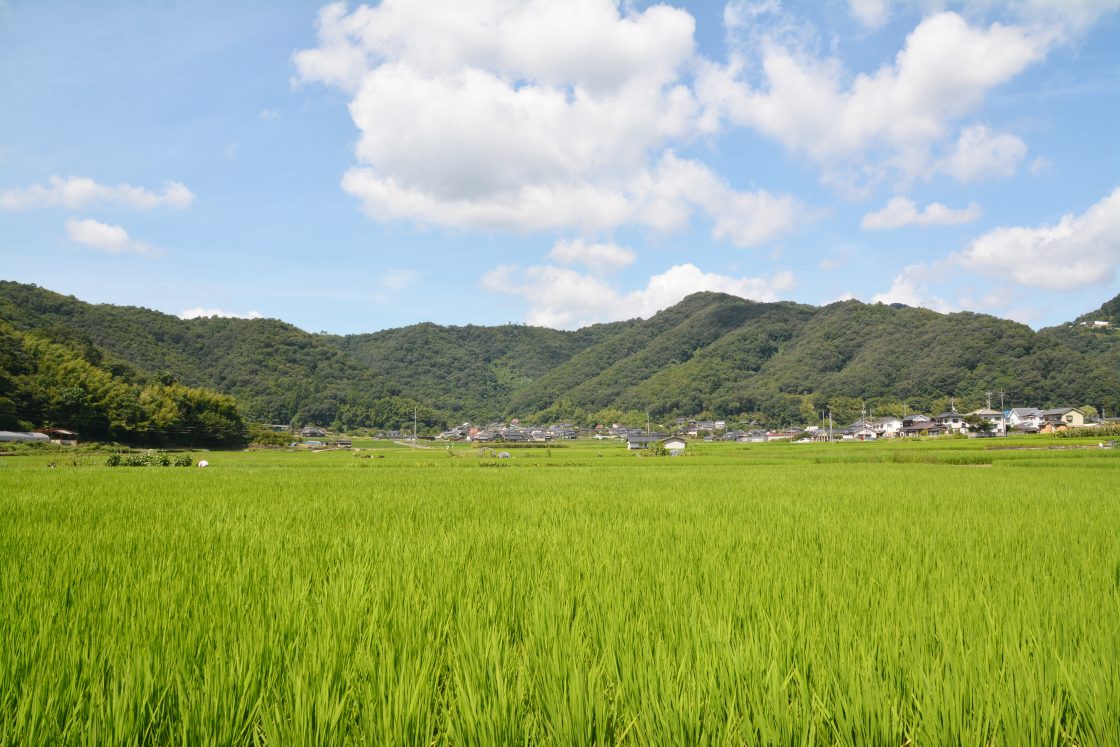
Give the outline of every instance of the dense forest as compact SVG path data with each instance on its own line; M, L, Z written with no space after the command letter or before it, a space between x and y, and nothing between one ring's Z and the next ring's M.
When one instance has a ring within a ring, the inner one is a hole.
M69 345L53 342L33 332L23 333L0 321L0 430L26 430L47 426L76 430L86 440L112 440L154 446L178 445L193 446L240 446L246 442L248 431L236 400L228 395L173 383L155 382L123 363L108 361L100 351L81 340Z
M0 409L7 422L75 424L93 434L155 434L159 428L201 431L199 425L159 426L151 412L126 414L115 409L107 390L124 386L134 403L226 395L219 410L253 422L392 428L411 423L414 412L426 430L469 419L569 420L584 423L705 416L772 424L816 422L830 408L842 421L869 406L881 413L941 409L953 398L959 410L985 404L989 391L1007 406L1089 405L1113 414L1120 410L1120 295L1072 323L1036 331L1018 323L976 313L941 314L925 309L848 301L817 307L785 302L759 303L719 293L697 293L651 317L566 331L515 325L490 327L423 324L360 335L311 334L278 320L184 319L141 308L90 304L31 285L0 281L0 319L5 347L0 364ZM73 410L72 399L102 404ZM197 417L180 404L180 420ZM1079 323L1110 320L1108 328Z

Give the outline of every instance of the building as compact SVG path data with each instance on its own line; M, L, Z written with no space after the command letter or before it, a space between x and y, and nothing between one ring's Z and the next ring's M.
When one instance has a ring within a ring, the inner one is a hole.
M982 408L969 413L970 416L975 416L990 423L992 427L990 432L998 436L1006 436L1007 422L1003 412L985 408Z
M1032 426L1036 430L1042 425L1041 410L1034 408L1013 408L1005 412L1007 426L1023 431L1028 429L1020 426L1027 425Z
M964 415L952 409L952 410L941 413L934 417L934 423L941 426L951 433L967 433L968 429L964 421Z
M1079 427L1084 426L1084 413L1077 408L1071 407L1060 407L1042 411L1039 414L1043 424L1049 424L1055 426L1064 425L1068 427Z
M627 450L636 450L648 448L653 444L661 441L661 437L658 436L632 435L627 437Z

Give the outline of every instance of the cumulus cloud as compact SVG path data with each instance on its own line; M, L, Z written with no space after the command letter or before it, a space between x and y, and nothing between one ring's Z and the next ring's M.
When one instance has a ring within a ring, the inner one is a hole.
M11 210L56 207L78 209L101 204L116 205L133 208L146 209L159 207L186 208L194 201L194 194L184 185L178 182L168 182L161 191L154 191L122 183L114 186L101 184L87 177L63 177L51 176L45 184L38 184L25 188L12 189L0 192L0 209Z
M1028 149L1025 143L1016 136L1005 133L992 133L986 125L973 125L962 130L951 154L941 161L940 169L964 182L973 181L986 177L1008 177L1013 176Z
M343 189L358 198L367 214L379 221L403 220L452 228L525 231L571 229L594 233L632 223L662 229L679 229L695 215L711 220L713 234L740 246L756 244L792 226L790 198L734 188L700 162L675 157L672 145L691 142L703 129L698 104L687 79L694 56L694 20L688 13L662 4L639 10L607 0L577 0L561 3L496 0L448 5L430 0L389 0L349 11L341 4L327 5L319 15L317 46L294 55L298 84L322 83L348 92L350 116L360 133L354 152L358 163L342 177ZM680 187L681 180L705 181L704 195L694 196Z
M1035 227L1001 227L983 234L965 248L938 261L908 265L893 279L889 289L874 296L873 301L921 306L943 312L969 308L987 309L1025 323L1043 318L1052 299L1036 291L1070 292L1113 281L1120 266L1120 187L1078 215L1068 214L1055 224Z
M872 302L889 304L898 303L916 307L922 307L945 313L957 310L958 306L937 295L931 290L931 286L938 282L942 277L945 266L937 264L918 263L907 266L892 281L890 288L886 291L873 296Z
M977 107L992 88L1008 81L1045 55L1055 39L1031 27L994 23L988 26L973 26L955 12L941 12L923 19L911 33L893 61L868 74L849 75L837 59L817 57L774 41L764 46L761 57L761 85L754 86L745 74L753 68L733 59L729 65L701 64L697 78L697 94L707 121L718 120L752 128L779 141L791 152L800 153L823 166L829 181L871 182L890 172L909 179L930 174L932 146L951 135L953 122Z
M598 274L604 274L632 265L638 256L633 250L610 243L591 243L581 240L562 240L555 243L548 255L549 259L565 264L581 264Z
M1025 286L1053 290L1071 290L1109 281L1115 277L1120 260L1120 187L1079 215L1066 214L1057 224L1034 227L1001 227L984 234L971 243L956 259L965 267L1011 279Z
M70 240L75 243L111 253L132 253L156 256L162 252L145 242L132 239L126 230L120 226L107 224L91 219L72 219L65 221L65 229Z
M889 16L889 6L886 0L849 0L849 10L852 16L862 25L870 29L878 29L885 24Z
M190 319L215 317L222 318L253 319L260 319L264 317L259 311L253 310L245 314L241 314L225 311L219 308L213 308L196 307L182 311L178 316L182 319Z
M788 270L769 277L735 277L705 272L689 263L674 266L650 278L645 288L628 292L620 292L601 278L571 269L547 265L529 267L522 270L514 265L498 267L486 274L481 282L483 288L490 291L521 296L530 301L530 310L525 321L530 324L559 328L573 328L593 323L649 316L679 301L688 294L700 291L717 291L762 301L776 301L779 293L793 287L795 277Z
M861 226L866 230L887 230L913 225L925 227L932 226L957 225L974 221L982 215L981 207L974 202L964 208L953 209L936 202L930 204L920 211L914 201L904 197L897 196L890 199L885 207L877 211L867 213L862 219Z

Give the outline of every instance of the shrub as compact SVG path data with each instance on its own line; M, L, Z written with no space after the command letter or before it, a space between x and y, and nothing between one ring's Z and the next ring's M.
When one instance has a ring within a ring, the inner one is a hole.
M190 467L194 464L193 460L191 456L187 454L183 454L174 459L174 466L181 467Z
M105 462L105 466L110 467L115 467L120 466L122 461L120 454L116 453L111 453L108 457Z

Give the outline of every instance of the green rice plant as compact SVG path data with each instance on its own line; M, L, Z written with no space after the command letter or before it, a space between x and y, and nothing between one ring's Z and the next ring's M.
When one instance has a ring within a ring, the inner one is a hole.
M10 457L0 464L0 745L78 744L661 745L1120 744L1120 518L1115 499L1120 459L1111 449L995 451L975 442L919 444L697 445L688 460L643 460L596 443L502 460L503 469L477 469L479 459L437 459L418 450L373 446L381 460L356 460L344 453L210 452L208 470L45 469L51 454Z

